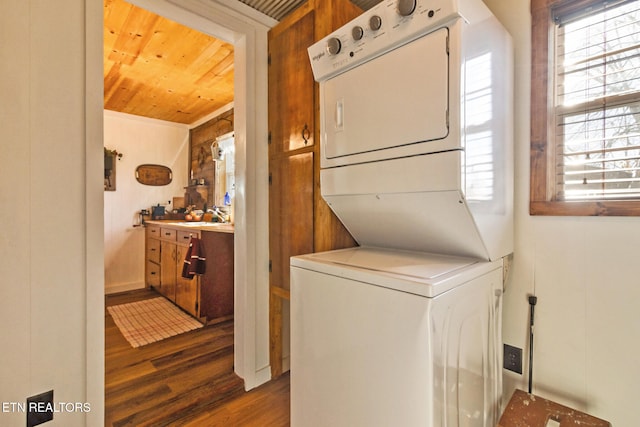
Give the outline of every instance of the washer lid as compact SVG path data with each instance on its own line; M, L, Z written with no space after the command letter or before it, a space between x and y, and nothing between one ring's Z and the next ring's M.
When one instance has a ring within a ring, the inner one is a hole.
M486 262L477 259L372 247L359 247L311 254L291 258L291 266L358 281L394 289L427 297L434 297L446 291L463 284L472 279L500 267L500 262Z

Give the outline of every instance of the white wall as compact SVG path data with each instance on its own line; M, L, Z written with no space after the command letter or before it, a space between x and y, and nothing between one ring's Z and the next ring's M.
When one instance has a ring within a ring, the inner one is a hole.
M513 36L515 48L516 72L515 100L516 238L514 266L505 296L503 327L504 342L525 349L525 374L521 376L505 371L505 400L509 399L514 388L528 389L528 330L529 308L527 296L534 293L538 298L535 313L533 392L606 419L616 426L640 426L640 412L636 411L637 384L640 379L640 363L636 360L640 346L640 312L635 305L640 298L638 250L636 241L640 240L640 218L531 217L528 213L529 179L530 24L529 0L484 0Z
M101 171L95 165L102 162L101 122L94 120L95 107L102 104L101 81L91 77L102 72L98 67L86 67L87 59L101 50L98 37L86 37L85 28L101 22L101 9L82 0L61 0L54 3L26 0L19 2L0 2L0 158L2 162L0 170L0 340L2 347L0 359L0 402L24 402L28 396L54 389L54 402L88 402L93 410L90 414L58 412L54 417L55 424L68 426L99 425L102 419L103 370L102 366L103 302L97 294L102 295L102 249L95 237L95 229L102 235L102 200L89 195L99 193ZM0 425L24 425L26 416L22 411L0 411ZM98 309L91 313L86 310L88 299L94 300ZM85 85L93 84L94 91L87 91Z
M138 214L141 209L149 209L156 204L167 205L167 209L173 209L172 204L166 204L176 196L183 196L188 179L189 131L188 126L109 111L104 111L104 146L124 154L116 163L116 191L104 191L105 290L106 294L144 287L144 227L133 227L139 220ZM140 184L135 177L135 169L142 164L157 164L169 167L173 173L173 180L168 186L151 186Z

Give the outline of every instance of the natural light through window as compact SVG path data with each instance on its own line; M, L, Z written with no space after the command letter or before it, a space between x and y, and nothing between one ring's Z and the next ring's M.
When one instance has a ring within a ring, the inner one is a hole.
M492 131L489 126L493 113L492 74L492 63L491 52L467 60L465 68L466 75L465 82L465 100L463 104L465 109L465 133L466 167L467 171L466 196L468 200L479 201L489 201L493 199L494 185L494 160Z
M640 199L640 1L617 1L612 7L610 2L604 2L588 15L575 13L568 16L556 16L556 83L555 87L556 113L556 199L561 200L619 200Z

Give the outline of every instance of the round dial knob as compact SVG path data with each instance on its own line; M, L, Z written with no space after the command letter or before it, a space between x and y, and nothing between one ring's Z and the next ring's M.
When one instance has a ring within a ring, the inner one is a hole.
M364 32L363 28L360 26L354 26L352 30L352 35L353 39L357 41L362 39Z
M327 41L327 50L331 55L335 55L339 53L341 49L341 43L339 38L333 37Z
M372 15L369 21L369 24L370 28L374 31L376 31L380 29L382 25L382 21L381 17L377 15Z
M408 16L412 14L415 10L417 2L417 0L398 0L398 13L402 16Z

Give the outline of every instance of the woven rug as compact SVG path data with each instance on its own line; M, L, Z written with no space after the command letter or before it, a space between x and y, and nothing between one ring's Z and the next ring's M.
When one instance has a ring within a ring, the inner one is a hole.
M107 307L108 311L124 337L134 348L138 347L189 331L202 327L204 325L185 313L165 298L158 297L153 299Z

